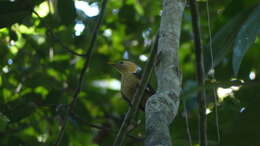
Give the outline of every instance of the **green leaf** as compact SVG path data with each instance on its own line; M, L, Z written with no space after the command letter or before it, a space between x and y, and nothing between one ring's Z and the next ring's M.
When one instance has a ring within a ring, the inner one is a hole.
M67 25L74 24L74 22L76 15L76 11L75 7L74 2L73 0L61 0L63 1L58 1L58 12L60 19L61 23Z
M217 66L225 57L227 54L231 52L234 47L234 43L236 39L238 34L246 21L251 14L254 9L250 8L240 12L239 14L234 17L226 24L222 27L220 29L214 36L212 40L212 45L213 63L213 67ZM208 46L207 49L205 51L205 72L208 73L211 68L211 58L210 49Z
M244 56L248 49L254 42L257 36L260 32L260 5L257 6L257 7L253 9L252 13L251 13L246 21L242 24L241 28L236 37L235 40L233 48L233 62L232 60L233 66L233 70L235 75L237 75L241 63Z

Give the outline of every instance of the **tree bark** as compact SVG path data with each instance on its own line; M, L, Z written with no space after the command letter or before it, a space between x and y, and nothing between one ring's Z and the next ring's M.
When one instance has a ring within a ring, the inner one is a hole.
M185 0L163 0L163 12L161 17L161 21L159 33L159 40L158 45L157 60L155 66L155 70L158 82L158 86L157 93L148 99L145 110L145 115L146 123L145 121L146 131L145 146L171 146L172 144L169 130L169 126L177 114L180 100L179 97L181 90L181 83L182 79L180 70L179 65L178 52L183 12L185 7Z

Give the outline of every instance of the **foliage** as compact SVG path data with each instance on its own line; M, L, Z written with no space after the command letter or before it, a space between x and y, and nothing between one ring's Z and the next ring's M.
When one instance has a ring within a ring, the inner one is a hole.
M13 2L2 0L0 4L0 135L0 145L9 146L24 145L28 146L43 145L53 145L58 135L68 102L70 103L78 82L78 78L84 62L84 58L69 53L64 46L77 53L82 54L87 51L96 21L98 16L88 16L73 4L77 1L68 0L51 2L40 0L17 0ZM105 146L111 144L127 110L127 103L122 100L118 86L119 74L110 67L106 62L119 60L127 56L131 60L143 66L146 62L142 59L149 56L149 46L158 29L160 22L161 1L129 0L122 1L109 0L103 21L99 31L94 54L91 59L90 66L85 76L84 83L72 115L70 115L61 146L100 145ZM259 58L260 52L256 49L260 47L259 30L259 2L255 0L240 0L234 1L219 0L217 1L209 1L209 10L212 35L212 48L215 71L215 78L219 84L213 84L210 75L208 83L217 89L219 97L218 111L220 120L221 146L233 145L242 146L249 144L254 145L260 145L259 139L260 119L258 115L260 99L257 93L259 87L258 80L260 65ZM191 19L188 5L184 15L180 52L180 60L183 76L183 98L188 110L193 144L197 144L198 140L196 92L200 88L196 88L195 69L192 37ZM208 73L212 64L210 52L206 1L199 0L202 37L205 48L205 66ZM187 146L188 142L184 117L183 107L181 107L178 116L171 126L173 144ZM208 88L208 109L212 111L208 116L208 133L209 145L217 145L217 137L212 88ZM144 137L144 113L139 113L141 124L129 134L137 137ZM126 145L143 145L142 140L129 137ZM101 1L88 0L91 7L101 6ZM229 81L234 80L244 80L239 86ZM84 26L83 32L79 32L74 28ZM223 95L223 91L229 91L228 95Z

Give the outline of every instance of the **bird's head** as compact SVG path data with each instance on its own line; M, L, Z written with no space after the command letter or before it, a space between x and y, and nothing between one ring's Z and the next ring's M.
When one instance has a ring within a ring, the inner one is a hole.
M120 73L124 74L125 73L136 73L138 68L138 67L135 63L128 61L120 61L116 63L110 63L113 67L117 69Z

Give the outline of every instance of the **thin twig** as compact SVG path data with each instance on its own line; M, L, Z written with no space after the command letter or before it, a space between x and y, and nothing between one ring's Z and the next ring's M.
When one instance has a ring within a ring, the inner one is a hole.
M196 0L189 0L190 2L190 6L192 18L192 23L194 38L195 47L196 61L197 74L198 82L200 86L204 86L205 82L205 79L204 74L205 76L204 67L203 52L201 42L200 32L199 23L199 18L197 5ZM198 93L199 113L200 113L199 124L199 129L200 141L200 145L203 146L207 146L207 126L206 107L206 102L205 100L206 96L205 89L203 89Z
M120 128L116 137L114 141L113 146L122 146L125 140L127 133L128 133L127 128L130 123L131 123L133 116L134 118L138 110L140 102L141 102L143 93L144 93L145 87L147 86L150 76L153 66L155 58L157 51L158 39L159 37L157 33L157 35L153 45L151 52L151 56L150 56L148 61L145 67L143 74L142 73L140 88L137 89L133 98L133 106L129 108L129 109Z
M207 17L208 24L209 40L209 44L211 60L211 66L209 75L211 76L213 80L215 80L214 65L213 47L212 38L211 26L210 19L209 6L209 2L208 0L206 1ZM216 93L216 88L213 88L214 104L215 121L217 134L217 141L219 145L221 139L220 138L219 120L218 109L218 97Z
M209 37L209 46L210 50L211 62L211 69L214 69L214 62L213 49L212 36L211 27L210 20L209 7L208 0L207 0L206 4L207 16L208 27Z
M18 127L14 129L7 129L4 131L2 132L1 130L0 135L2 137L7 136L11 135L9 136L15 135L13 134L21 131L27 128L32 126L32 124L19 124L19 127Z
M113 128L111 128L103 126L90 123L83 119L78 115L72 112L71 115L72 113L72 117L73 116L80 121L84 123L84 125L86 125L92 128L98 129L101 130L105 130L110 131L114 133L115 133L118 131ZM144 138L142 137L138 137L128 134L127 136L130 138L134 139L132 140L140 141L144 141Z
M219 145L221 140L220 133L219 118L218 107L218 97L216 92L216 88L213 88L214 100L214 106L215 120L216 127L217 133L217 141Z
M188 114L186 106L186 102L185 104L186 100L184 100L183 103L184 108L184 112L185 116L184 114L185 120L186 130L188 138L189 144L191 146L193 146L192 141L192 139L190 129L189 123Z
M76 52L75 52L67 47L66 46L55 34L51 28L47 25L48 30L49 32L49 36L52 38L53 42L58 42L61 47L65 50L74 55L82 57L86 56L86 54L80 54ZM40 19L42 19L36 11L32 10L33 13Z
M49 35L52 39L52 41L53 39L55 43L56 42L65 50L74 55L82 57L86 56L86 54L80 54L72 50L67 47L66 46L55 34L52 29L49 29L49 34L51 35Z
M103 0L100 14L95 27L91 41L85 57L85 60L84 65L80 73L80 75L78 85L73 96L73 98L69 106L65 117L58 137L55 143L55 146L59 146L64 134L68 119L70 113L72 112L78 98L78 96L81 90L84 77L84 75L89 65L90 59L94 49L94 45L97 37L97 35L100 25L101 24L105 9L107 1L108 0Z

